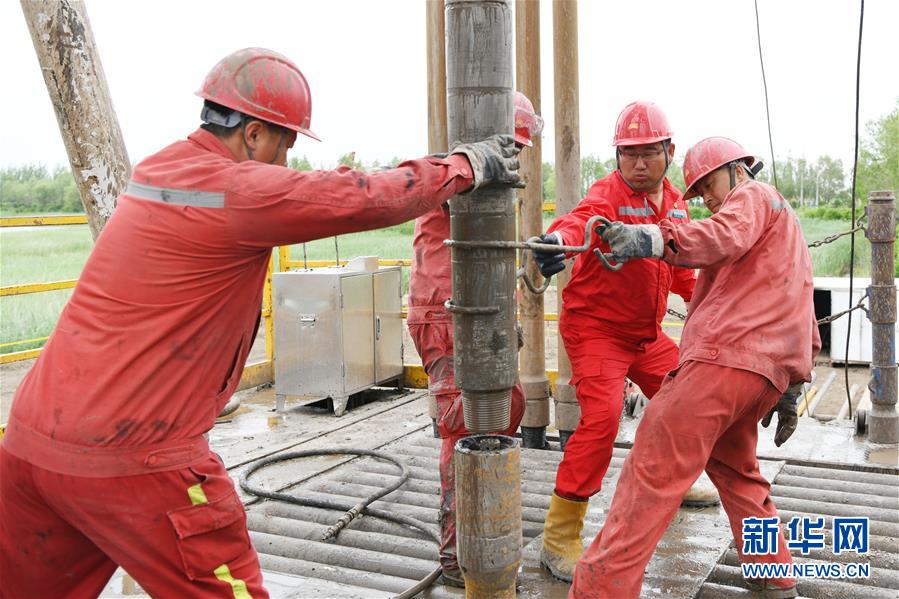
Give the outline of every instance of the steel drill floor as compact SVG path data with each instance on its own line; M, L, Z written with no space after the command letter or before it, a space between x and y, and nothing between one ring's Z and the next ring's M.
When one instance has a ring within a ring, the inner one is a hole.
M871 577L863 581L803 579L798 585L802 597L899 597L899 474L896 447L874 447L855 437L850 423L823 423L804 418L792 440L780 448L773 447L771 430L760 433L759 453L762 472L772 483L772 495L784 520L797 515L824 516L829 524L833 516L868 516L871 520L871 552L867 557L816 550L804 557L794 552L796 562L870 562ZM436 566L436 546L414 531L369 517L356 520L331 543L316 540L342 513L243 497L247 503L248 523L272 597L388 598L408 588ZM410 466L411 478L404 487L372 505L436 524L438 501L437 461L440 442L431 436L425 392L388 392L376 402L355 408L340 418L310 407L295 407L280 415L270 411L275 402L271 390L245 394L240 412L214 428L210 441L236 480L252 461L285 451L341 447L377 449L402 457ZM661 542L646 571L642 597L707 598L755 597L743 584L728 522L721 507L680 510ZM272 466L254 477L268 488L309 497L335 497L354 502L394 477L395 467L369 458L332 457L307 459ZM522 450L523 553L519 597L567 597L568 585L552 579L539 565L542 526L561 453L556 444L552 451ZM601 526L614 492L614 485L638 420L624 418L603 491L591 500L583 537L589 542ZM437 585L421 596L439 598L465 596L461 590ZM112 582L104 596L120 596L121 582Z

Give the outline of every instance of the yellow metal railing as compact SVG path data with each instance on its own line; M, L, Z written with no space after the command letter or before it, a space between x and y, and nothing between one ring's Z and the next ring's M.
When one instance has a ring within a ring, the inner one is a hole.
M251 386L252 382L266 379L271 380L274 350L271 290L271 280L274 269L274 252L265 282L261 315L264 321L265 343L265 361L247 365L241 385L242 389ZM82 225L87 223L86 216L42 216L8 217L0 218L0 227L56 226L61 225ZM21 295L74 288L78 280L55 281L57 282L23 284L0 287L0 297ZM276 247L278 258L278 271L282 272L292 268L312 268L332 266L338 264L333 260L291 260L288 246ZM0 364L33 359L40 354L41 348L0 354ZM380 259L378 265L411 267L411 259ZM32 342L45 341L48 337L16 341L0 344L0 348ZM548 322L558 321L558 315L554 313L545 313L544 320ZM555 203L545 202L542 208L547 212L555 210ZM408 309L405 305L402 310L403 319L407 317ZM682 326L682 323L665 323L671 326ZM340 264L344 265L348 262L341 259Z
M0 227L46 226L71 225L76 225L87 224L87 217L84 215L74 215L70 216L35 216L13 217L6 217L0 218Z

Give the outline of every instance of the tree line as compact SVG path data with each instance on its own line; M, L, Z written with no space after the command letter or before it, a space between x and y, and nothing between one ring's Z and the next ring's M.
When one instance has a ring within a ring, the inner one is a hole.
M797 206L819 208L822 217L841 215L850 204L852 165L844 165L841 160L823 154L815 161L790 157L775 162L779 191ZM60 166L50 170L41 164L0 169L0 212L10 214L46 214L60 212L77 213L83 210L70 168ZM899 190L899 100L893 112L867 124L859 153L856 197L864 202L872 190ZM615 159L589 155L581 158L581 197L585 196L591 184L615 170ZM371 170L395 167L400 161L398 157L383 164L377 161L367 164L356 160L352 152L338 158L336 164L358 169ZM555 169L552 163L544 162L542 166L542 192L545 201L554 201L556 197ZM681 164L675 161L668 172L668 179L680 189L684 189ZM289 159L289 167L302 171L317 168L305 157ZM758 176L762 180L772 184L772 168L768 163ZM331 168L329 164L319 168Z

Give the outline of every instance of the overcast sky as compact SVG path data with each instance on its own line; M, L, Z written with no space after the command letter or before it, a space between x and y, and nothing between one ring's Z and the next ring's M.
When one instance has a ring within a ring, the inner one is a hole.
M332 165L341 154L352 151L364 162L422 155L427 149L425 7L423 0L242 0L87 0L88 12L130 159L135 162L189 133L198 125L201 100L193 95L211 66L227 53L246 46L266 46L293 58L310 82L313 100L312 128L323 142L300 138L290 156L306 156L316 165ZM608 2L582 0L579 4L580 115L582 155L612 156L611 137L618 111L635 98L661 104L673 126L679 158L695 141L714 134L733 137L758 156L769 156L764 100L752 0L635 0ZM846 0L758 0L775 149L779 160L789 155L811 159L825 153L843 160L847 170L852 156L859 1ZM0 97L5 142L0 145L0 168L28 163L67 164L66 154L18 1L0 0L0 53L3 57L4 93ZM861 92L861 125L894 109L899 99L899 1L868 0L865 5ZM541 1L542 111L547 123L543 159L553 161L552 2Z

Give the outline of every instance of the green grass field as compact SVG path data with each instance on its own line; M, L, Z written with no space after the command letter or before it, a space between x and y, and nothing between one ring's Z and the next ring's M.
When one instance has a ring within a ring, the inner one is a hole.
M5 286L28 283L40 283L77 278L90 251L92 240L87 225L55 227L0 229L0 285ZM43 346L43 341L17 344L11 342L45 337L50 333L62 308L70 295L71 289L0 298L0 354ZM361 255L376 255L382 258L411 259L412 222L382 230L341 236L339 242L341 260ZM816 276L843 276L848 274L849 238L845 237L832 244L812 250L813 265ZM815 240L849 228L844 222L809 219L802 223L807 240ZM334 239L322 239L306 245L307 258L311 260L335 259ZM856 238L856 276L868 276L871 247L860 233ZM302 260L302 246L292 246L291 260ZM404 293L408 286L408 269L404 269ZM544 225L548 225L552 217L546 217Z

